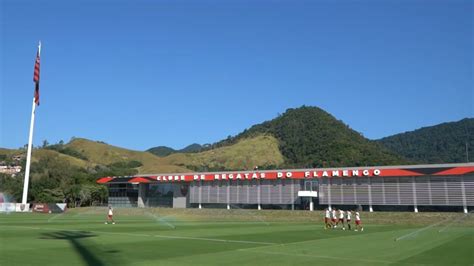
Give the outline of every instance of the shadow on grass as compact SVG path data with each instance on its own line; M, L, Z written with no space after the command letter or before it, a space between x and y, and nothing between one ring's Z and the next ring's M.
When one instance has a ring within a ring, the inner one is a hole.
M102 261L91 251L95 249L93 244L89 243L86 239L89 238L98 236L90 232L82 231L57 231L59 232L46 233L42 234L41 239L47 239L66 240L71 243L75 250L81 257L87 265L102 266L109 264L103 261ZM112 250L105 253L117 253L118 251ZM99 250L94 251L96 252Z

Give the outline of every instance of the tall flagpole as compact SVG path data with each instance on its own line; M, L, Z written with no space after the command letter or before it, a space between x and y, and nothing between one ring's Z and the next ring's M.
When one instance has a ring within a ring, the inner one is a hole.
M30 124L29 137L27 153L27 157L24 182L23 191L21 210L24 211L22 210L28 211L28 209L26 205L27 201L27 198L29 182L30 169L31 159L32 145L34 126L35 115L36 101L36 97L33 97L32 106L31 119ZM41 41L38 46L38 57L40 56L41 48Z

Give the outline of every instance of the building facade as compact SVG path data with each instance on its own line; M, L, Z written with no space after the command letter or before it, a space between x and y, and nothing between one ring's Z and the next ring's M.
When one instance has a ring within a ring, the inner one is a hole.
M121 177L101 177L97 182L109 186L109 203L115 206L138 207L151 207L164 206L178 208L222 207L227 208L254 208L307 209L312 210L317 206L366 206L371 210L391 206L399 208L403 206L418 211L418 207L461 207L466 213L474 204L474 163L450 164L338 168L250 171L162 174Z

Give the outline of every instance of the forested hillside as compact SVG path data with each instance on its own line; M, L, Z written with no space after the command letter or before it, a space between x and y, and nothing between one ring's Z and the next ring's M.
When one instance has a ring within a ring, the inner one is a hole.
M456 122L451 122L423 128L409 132L398 134L378 140L378 142L395 153L397 153L412 161L420 163L460 163L469 161L474 162L474 118L467 118Z
M211 148L231 145L240 139L262 134L273 135L279 142L279 148L285 159L284 167L323 167L380 165L399 164L410 163L404 159L380 145L365 138L360 134L352 129L348 126L320 108L304 106L296 109L289 109L283 114L274 119L254 126L238 135L214 144Z

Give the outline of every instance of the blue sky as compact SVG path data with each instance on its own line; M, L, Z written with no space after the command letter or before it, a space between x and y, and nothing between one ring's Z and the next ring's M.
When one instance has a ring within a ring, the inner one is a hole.
M473 26L474 2L469 0L429 1L425 0L274 1L44 1L0 0L0 7L0 130L0 147L17 148L27 143L32 98L34 86L32 79L37 42L42 40L41 77L41 104L37 110L34 143L39 146L45 138L51 143L76 137L83 137L137 150L163 145L180 148L192 143L211 143L236 134L253 125L273 118L287 109L304 105L321 107L370 139L374 139L427 126L474 116L473 73Z

